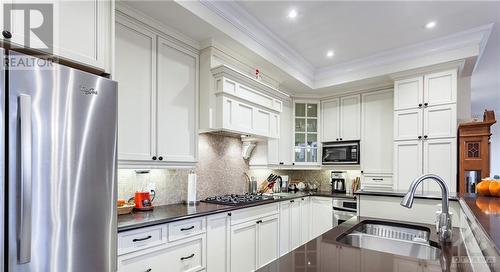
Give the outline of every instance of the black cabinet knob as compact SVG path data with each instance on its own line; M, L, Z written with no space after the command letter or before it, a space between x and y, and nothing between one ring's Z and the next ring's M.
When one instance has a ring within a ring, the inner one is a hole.
M422 103L418 104L419 109L421 106L422 108Z
M336 141L339 141L339 138L336 138Z
M160 155L158 159L161 161L163 160L163 157L161 156Z
M292 165L295 165L295 163L292 163Z
M424 103L424 106L427 107L428 105L428 103Z
M424 138L427 139L429 137L426 135L424 135Z
M363 169L362 171L361 169L361 173L364 173Z
M231 216L232 216L232 213L230 212L226 215Z
M278 164L283 165L284 165L284 162L281 162Z
M12 37L12 36L11 32L7 30L3 30L2 33L3 37L7 39L13 38Z
M158 157L154 156L153 155L152 160L157 160L157 158Z
M422 139L422 136L418 136L418 139Z
M340 141L342 141L342 138L340 138Z

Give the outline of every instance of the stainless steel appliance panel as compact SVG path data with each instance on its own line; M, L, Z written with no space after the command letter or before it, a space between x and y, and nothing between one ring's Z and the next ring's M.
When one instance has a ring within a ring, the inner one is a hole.
M9 161L8 192L9 199L8 222L9 271L58 272L116 271L116 199L117 191L116 184L117 84L113 81L53 63L51 68L34 66L29 69L18 69L11 67L9 71L8 154ZM18 62L25 58L33 58L18 54L8 56Z
M345 142L326 142L322 144L322 165L356 165L360 164L360 145L359 141L347 141Z

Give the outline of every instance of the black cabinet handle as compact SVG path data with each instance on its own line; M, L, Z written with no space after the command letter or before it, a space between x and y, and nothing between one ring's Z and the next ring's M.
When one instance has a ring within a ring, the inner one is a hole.
M342 138L340 138L340 141L342 141Z
M424 138L427 139L429 137L426 135L424 135Z
M364 172L362 169L361 173L363 174Z
M163 159L163 157L161 156L158 158L161 162Z
M372 180L377 181L382 181L385 179L381 178L372 178Z
M424 103L424 106L427 107L428 105L428 103Z
M336 138L336 141L339 141L339 138Z
M284 165L284 162L281 162L278 164L283 165Z
M301 200L304 200L304 198L301 198Z
M231 216L232 216L232 213L230 212L226 215Z
M144 272L151 272L152 270L153 269L149 268Z
M195 226L189 226L191 227L183 228L179 229L182 231L185 231L190 230L195 228Z
M295 163L292 163L292 165L295 165Z
M154 156L153 155L152 160L157 160L157 158L158 157Z
M422 136L418 136L418 139L422 139Z
M12 35L10 31L4 30L2 32L3 37L7 39L13 38L12 37Z
M263 222L262 220L255 221L257 222L255 223L259 224Z
M194 253L190 255L185 257L181 257L180 259L181 261L193 258L195 255Z
M142 238L136 238L131 241L136 242L147 240L153 237L150 235L149 236Z
M418 107L421 108L422 107L422 103L418 104Z
M290 200L290 203L294 203L295 201L294 200Z

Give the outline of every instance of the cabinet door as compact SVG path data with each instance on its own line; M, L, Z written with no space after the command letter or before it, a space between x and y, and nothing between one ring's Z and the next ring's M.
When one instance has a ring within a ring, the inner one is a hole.
M456 138L449 138L447 139L439 139L425 140L423 146L423 174L435 174L441 177L446 181L451 192L456 192L457 170L457 147ZM426 191L433 191L440 192L440 188L438 184L432 181L427 181L424 186Z
M156 100L155 89L154 83L156 79L155 71L156 63L156 39L154 34L121 20L117 20L115 30L116 39L115 44L115 50L116 68L115 79L119 82L118 109L118 156L119 160L136 160L151 161L152 156L156 156L155 136L155 122L153 112L156 110L154 101ZM139 74L136 67L141 67Z
M422 140L416 140L414 141L396 141L394 144L394 180L397 190L407 190L412 181L416 178L422 174Z
M197 76L198 66L198 59L197 55L179 47L162 38L158 38L158 44L157 79L158 83L157 88L157 155L166 161L185 162L196 162L197 148L197 100L198 80Z
M452 103L456 103L457 99L457 74L456 70L447 71L426 75L424 78L424 103L427 103L428 106L432 106Z
M267 149L268 147L267 154L267 163L271 165L279 165L281 161L280 160L280 140L282 139L269 139L267 142Z
M339 254L339 271L346 272L356 272L361 271L361 250L354 248L344 247L340 247Z
M424 137L427 136L427 138L442 138L457 137L457 121L456 104L448 104L442 105L429 107L424 109L424 120L423 133Z
M282 111L280 115L280 127L279 150L279 161L284 165L292 165L293 159L292 155L293 155L293 111L292 105L288 102L284 102Z
M230 242L231 246L230 251L230 255L231 271L235 271L248 272L256 270L257 266L257 224L253 221L249 222L231 226L231 233Z
M392 152L386 152L392 150L393 144L393 90L386 91L368 93L362 95L362 118L361 161L363 173L368 174L391 174L393 165Z
M308 197L306 197L301 200L301 236L302 244L303 244L307 243L310 239L310 235L311 215L311 207L310 202L311 204L311 199Z
M254 132L259 135L265 136L269 136L271 135L270 126L271 128L272 118L272 114L269 112L256 108L254 108L254 112L253 121L252 127L254 128Z
M280 226L279 235L279 246L280 256L284 255L290 251L291 247L290 217L290 203L287 201L283 201L285 202L280 203L280 213L279 222Z
M77 62L103 69L109 72L109 54L111 51L110 41L112 18L112 6L110 1L86 0L88 1L56 1L55 9L58 15L54 16L55 24L59 26L55 36L57 48L55 49L55 53L61 56Z
M295 199L290 204L290 221L291 243L291 248L292 250L300 246L301 244L301 214L300 199Z
M230 245L230 230L229 232L230 224L230 218L227 213L221 213L207 217L207 268L206 272L222 272L229 271Z
M339 140L340 136L339 134L340 126L340 99L335 99L329 100L321 102L321 109L322 113L321 117L322 123L321 131L322 135L321 141L326 142Z
M333 227L333 204L331 198L313 197L311 200L311 216L312 220L311 225L311 238L315 238L319 236Z
M422 119L423 117L423 113L422 109L416 108L418 109L400 110L394 112L394 140L414 140L418 139L423 136L423 123Z
M414 109L419 108L419 106L423 105L423 77L417 77L413 78L395 81L394 88L394 110Z
M340 139L344 141L349 140L360 140L361 132L360 134L361 118L361 105L360 101L361 99L360 95L353 95L340 98L340 107L341 111L340 116Z
M279 249L279 224L278 215L274 215L261 219L261 221L258 225L258 267L261 267L270 262L274 260L278 257ZM244 271L242 270L232 270L235 271Z

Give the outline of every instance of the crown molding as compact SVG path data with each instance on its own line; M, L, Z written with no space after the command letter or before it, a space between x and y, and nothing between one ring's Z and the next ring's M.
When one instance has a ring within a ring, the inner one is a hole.
M230 37L262 57L313 91L330 87L338 86L352 82L393 74L404 71L416 69L459 60L466 60L472 66L468 68L474 70L483 52L493 27L493 23L481 26L443 37L408 46L386 51L363 58L327 67L316 69L296 51L288 45L235 1L211 1L207 0L189 1L183 1L177 0L177 3L220 30ZM284 89L290 89L284 85Z

